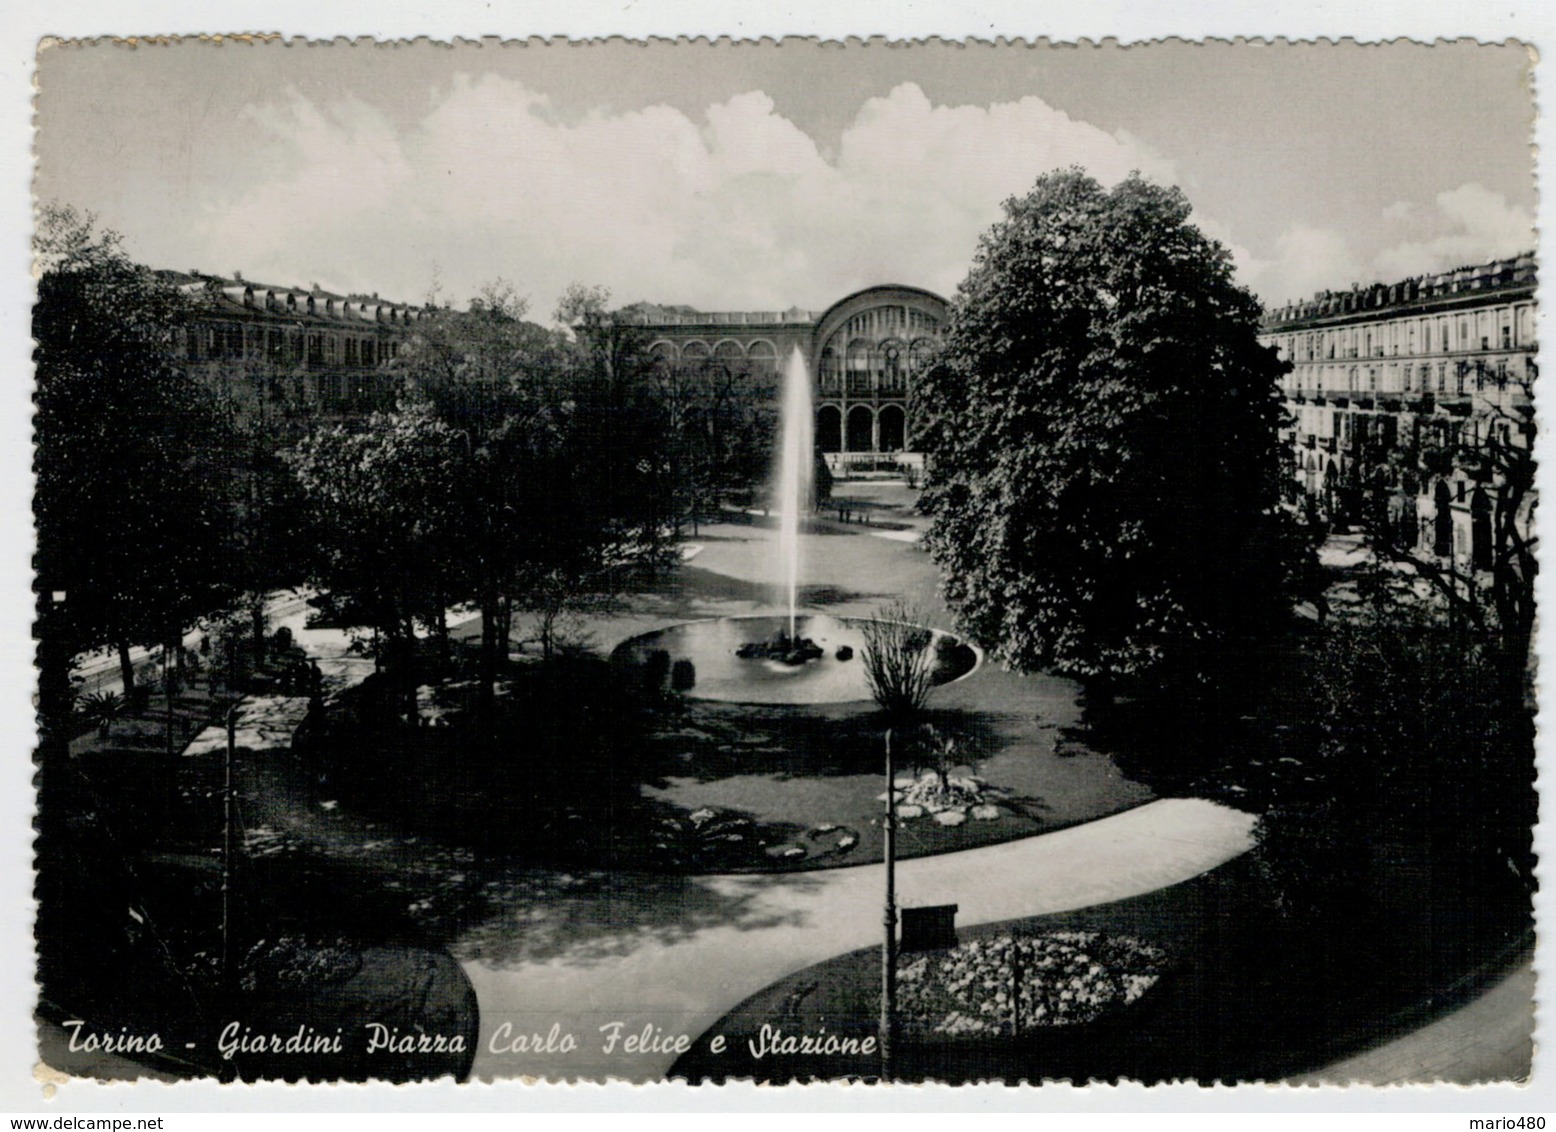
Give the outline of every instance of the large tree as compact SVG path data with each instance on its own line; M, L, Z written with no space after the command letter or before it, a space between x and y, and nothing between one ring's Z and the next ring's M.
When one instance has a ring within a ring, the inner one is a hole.
M116 233L96 231L93 218L66 206L45 206L35 243L40 272L32 323L36 345L35 490L39 587L66 595L65 612L53 620L72 650L107 643L118 649L126 692L135 686L129 647L176 641L196 618L222 604L230 563L232 425L212 392L179 367L177 346L191 312L184 295L126 257Z
M676 447L668 432L672 414L651 380L652 364L642 332L610 307L608 289L574 283L563 294L554 317L571 332L568 380L574 411L572 443L573 458L589 484L586 509L598 531L611 533L614 556L656 566L674 552L669 539L683 507L677 493Z
M481 703L489 712L515 609L539 614L545 639L563 605L595 588L607 567L633 555L654 523L645 517L642 458L645 423L636 403L644 394L627 350L601 327L575 340L525 320L526 303L501 281L484 288L464 312L445 310L425 325L399 362L413 395L425 399L434 415L464 443L465 458L455 489L463 595L474 599L482 610Z
M660 456L667 466L672 526L677 535L688 520L695 537L700 521L717 514L723 498L763 482L769 473L776 422L771 402L770 377L765 381L746 370L730 368L717 362L670 363L659 360L649 369L646 380Z
M543 553L562 532L556 478L564 473L559 452L566 426L567 399L553 377L562 363L558 337L524 318L527 304L508 283L498 279L484 287L463 312L445 308L425 323L396 363L406 379L408 396L420 399L463 450L457 478L450 486L450 503L460 518L449 532L451 562L460 568L451 577L452 598L475 600L482 613L481 667L482 704L490 709L498 669L506 651L513 602L526 556Z
M1190 205L1180 192L1131 176L1110 190L1075 169L1043 175L1027 196L1005 202L1006 217L982 238L972 270L958 291L943 352L916 392L919 443L930 459L923 504L934 516L927 543L943 573L943 588L960 621L999 658L1017 668L1052 668L1106 686L1172 675L1199 678L1230 645L1255 635L1285 613L1297 541L1280 509L1277 431L1283 413L1276 383L1283 364L1256 340L1258 302L1234 282L1228 252L1189 223Z
M465 563L460 535L465 519L459 508L459 488L468 478L469 454L461 436L437 418L427 404L410 403L389 414L374 414L363 428L336 427L310 435L289 456L319 539L313 557L313 576L332 596L364 618L378 634L379 652L398 688L409 697L414 691L415 628L417 621L441 628L445 609L457 592Z

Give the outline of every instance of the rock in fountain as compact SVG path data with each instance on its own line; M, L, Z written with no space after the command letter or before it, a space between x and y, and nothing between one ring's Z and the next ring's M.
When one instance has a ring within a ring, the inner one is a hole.
M736 649L736 656L742 659L774 660L792 666L819 659L825 655L825 650L809 638L792 636L782 632L770 640L749 642Z

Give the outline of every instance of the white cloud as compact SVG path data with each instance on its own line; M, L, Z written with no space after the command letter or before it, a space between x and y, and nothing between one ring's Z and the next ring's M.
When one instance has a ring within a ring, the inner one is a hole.
M1391 281L1519 254L1535 246L1533 217L1527 210L1509 203L1506 197L1473 182L1439 193L1431 205L1399 200L1381 210L1376 228L1381 237L1394 240L1368 256L1335 230L1297 225L1281 233L1273 258L1244 263L1244 280L1271 303L1304 298L1322 289L1339 290L1358 282Z
M1422 209L1414 202L1406 200L1398 200L1386 207L1381 214L1384 221L1391 223L1401 223L1406 224L1419 223L1423 215Z
M1305 298L1320 290L1344 288L1362 276L1364 271L1347 241L1340 233L1324 228L1296 225L1286 229L1277 239L1273 258L1247 262L1243 280L1270 303Z
M1206 236L1222 245L1229 252L1236 277L1246 285L1248 280L1263 267L1262 261L1258 260L1250 249L1236 241L1230 227L1213 217L1205 215L1196 209L1190 215L1190 222Z
M759 90L711 106L700 123L666 105L560 122L546 97L515 82L488 76L456 81L421 121L401 129L361 102L320 107L293 91L284 103L252 110L273 173L232 199L208 198L205 217L190 233L190 250L217 271L240 267L255 278L378 291L404 300L421 297L438 262L449 294L459 299L499 274L534 296L533 315L548 318L556 296L570 280L604 283L621 302L644 298L716 309L771 309L824 304L858 287L889 279L951 292L967 270L978 236L1000 215L999 204L1051 169L1079 163L1108 185L1137 168L1159 180L1173 180L1172 165L1137 141L1069 118L1034 96L988 106L936 106L911 82L863 103L830 159Z
M1504 195L1489 190L1474 182L1437 194L1435 224L1439 231L1431 236L1404 241L1381 252L1374 261L1379 277L1402 278L1517 254L1535 246L1533 217L1524 209L1510 204Z

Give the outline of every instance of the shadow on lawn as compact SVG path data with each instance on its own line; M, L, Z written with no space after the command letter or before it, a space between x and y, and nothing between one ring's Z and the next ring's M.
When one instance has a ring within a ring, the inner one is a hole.
M742 602L761 604L772 602L775 591L773 586L749 581L696 566L695 560L646 584L642 592L628 599L628 607L634 610L649 608L658 613L666 602L678 603L691 617L696 603L713 602Z
M542 873L487 885L486 896L491 916L460 935L456 948L461 959L478 960L499 968L530 962L558 961L568 966L585 966L633 953L647 944L674 945L709 929L760 930L803 921L803 912L775 909L764 902L758 886L692 876L592 873ZM820 881L802 875L784 877L785 888L813 888Z
M481 719L473 681L440 686L433 699L439 726L410 725L397 716L372 680L345 698L336 710L312 722L298 748L311 768L317 792L382 828L493 856L561 867L684 872L715 872L765 866L767 846L791 842L804 828L782 821L760 822L737 808L691 809L645 795L641 787L663 782L677 768L674 753L655 745L655 729L681 717L682 707L665 693L648 693L621 667L592 657L559 657L550 662L517 668L504 683L488 720Z
M737 775L771 775L780 778L855 776L882 772L887 717L872 704L819 705L803 707L727 704L705 701L686 701L651 735L653 785L663 785L664 776L690 777L703 783ZM955 736L967 765L974 765L995 756L1008 741L990 713L959 709L930 709L924 713L923 724L933 726L942 736ZM928 763L923 757L923 727L896 736L897 764L903 774Z

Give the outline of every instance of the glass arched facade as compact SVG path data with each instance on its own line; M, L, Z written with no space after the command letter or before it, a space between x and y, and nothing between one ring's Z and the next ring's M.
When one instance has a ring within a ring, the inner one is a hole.
M915 379L927 369L938 351L946 316L945 303L935 296L905 288L885 287L862 292L843 301L818 323L815 354L817 379L817 438L823 452L892 454L906 452L911 445L910 394Z
M912 456L911 391L937 355L949 312L945 299L921 289L887 284L855 292L823 311L697 313L680 308L659 319L645 318L640 325L649 328L654 358L668 365L714 365L758 379L776 397L776 376L795 348L807 359L814 381L816 445L836 462L867 460L871 455Z

